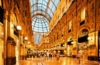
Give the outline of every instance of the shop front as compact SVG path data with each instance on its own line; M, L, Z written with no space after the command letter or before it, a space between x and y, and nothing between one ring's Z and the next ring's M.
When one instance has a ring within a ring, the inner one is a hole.
M88 30L87 29L83 29L78 36L78 53L80 53L82 57L83 60L87 60L88 58Z

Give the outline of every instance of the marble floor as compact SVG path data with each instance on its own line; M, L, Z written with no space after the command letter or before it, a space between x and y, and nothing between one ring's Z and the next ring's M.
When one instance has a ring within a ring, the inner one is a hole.
M20 60L20 65L94 65L100 65L100 62L92 61L87 60L85 61L81 60L80 63L80 64L79 63L78 59L65 57L61 57L58 61L56 58L48 59L48 60L44 58L28 58L25 60Z

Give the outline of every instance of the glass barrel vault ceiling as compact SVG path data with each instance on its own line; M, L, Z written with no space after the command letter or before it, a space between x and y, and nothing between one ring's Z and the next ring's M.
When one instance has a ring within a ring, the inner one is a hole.
M38 44L38 42L39 44L42 38L44 33L45 34L47 32L49 32L49 23L52 18L57 7L59 2L61 1L59 0L30 0L31 7L32 17L32 29L34 33L34 43Z
M60 1L61 0L30 0L31 4L31 9L32 15L33 17L38 14L44 15L49 21L50 21L56 9L58 4Z

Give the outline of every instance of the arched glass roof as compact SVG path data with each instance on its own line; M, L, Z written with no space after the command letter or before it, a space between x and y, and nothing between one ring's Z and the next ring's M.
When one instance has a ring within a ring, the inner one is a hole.
M48 24L49 26L49 21L45 18L42 16L36 15L38 16L35 16L32 20L32 26L33 32L38 32L41 33L39 32L44 33L49 32L49 28Z
M43 15L50 21L52 17L53 16L58 4L60 1L61 0L30 0L31 4L31 9L32 15L33 17L38 14L41 15Z
M34 34L34 43L38 44L38 42L39 44L42 38L45 33L49 32L49 23L52 18L57 7L59 2L61 1L59 0L30 0L31 7L32 17L32 27Z
M49 32L49 22L45 17L37 15L38 16L33 17L32 20L32 29L34 33L34 40L35 44L41 43L40 42L42 38L45 33Z

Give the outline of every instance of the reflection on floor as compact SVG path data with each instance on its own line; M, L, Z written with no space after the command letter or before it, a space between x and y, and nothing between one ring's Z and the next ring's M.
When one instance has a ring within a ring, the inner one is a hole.
M49 59L47 60L43 58L29 58L26 60L22 60L20 61L20 65L96 65L100 65L100 63L95 61L85 61L81 60L80 64L79 64L78 60L74 58L62 57L58 60L56 60L56 58Z

